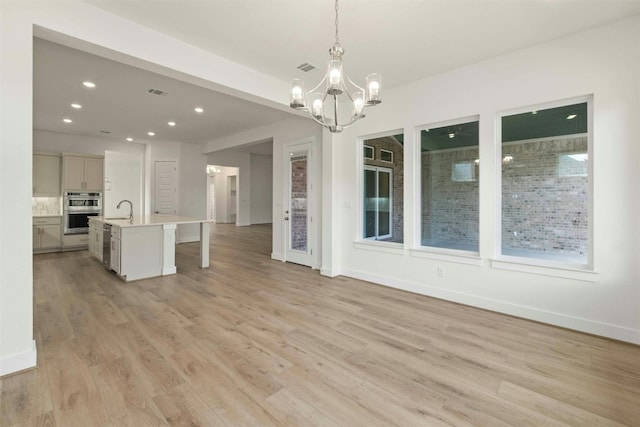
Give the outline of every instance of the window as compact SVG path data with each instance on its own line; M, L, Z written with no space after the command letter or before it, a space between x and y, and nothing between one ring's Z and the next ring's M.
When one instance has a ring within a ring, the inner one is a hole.
M374 148L370 146L366 145L364 145L363 148L364 158L368 160L374 160Z
M403 140L404 134L390 134L389 135L368 139L363 142L365 149L363 153L363 213L362 238L367 239L398 243L402 243L404 239L403 220ZM368 157L366 147L371 147L373 152L380 155Z
M389 150L381 149L380 152L380 157L381 161L389 163L393 163L393 152Z
M420 130L421 215L420 220L422 246L475 252L479 252L479 151L478 147L479 135L479 122L475 120L450 122L445 125L440 124Z
M501 255L539 259L572 264L588 265L590 194L588 109L589 101L550 108L531 110L501 117L502 172L501 177L502 197L501 210Z

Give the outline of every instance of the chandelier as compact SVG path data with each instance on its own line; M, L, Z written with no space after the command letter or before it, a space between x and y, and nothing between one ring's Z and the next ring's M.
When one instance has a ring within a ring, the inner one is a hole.
M338 30L338 0L335 0L335 43L329 51L330 57L327 68L327 73L318 85L306 92L304 82L300 79L292 79L290 97L290 106L297 110L306 111L314 121L327 128L333 133L338 133L359 119L365 117L363 108L376 105L381 102L381 74L371 74L366 77L366 90L355 84L343 70L342 58L344 50L339 43ZM351 101L352 109L350 115L344 114L346 120L340 123L339 118L338 95L344 95Z

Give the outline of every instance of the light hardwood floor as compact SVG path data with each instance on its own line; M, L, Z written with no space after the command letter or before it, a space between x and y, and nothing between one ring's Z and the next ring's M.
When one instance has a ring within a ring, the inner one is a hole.
M215 225L211 235L211 269L198 269L198 244L177 245L178 275L129 283L119 281L86 252L34 255L35 334L38 350L38 368L1 378L0 425L97 426L316 426L442 426L640 425L640 347L344 278L327 279L309 268L270 260L270 226L236 227L232 225Z

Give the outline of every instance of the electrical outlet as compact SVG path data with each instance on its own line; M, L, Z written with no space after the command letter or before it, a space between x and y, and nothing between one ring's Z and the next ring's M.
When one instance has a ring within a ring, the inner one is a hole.
M445 277L445 271L444 267L441 267L441 266L437 268L437 271L438 277Z

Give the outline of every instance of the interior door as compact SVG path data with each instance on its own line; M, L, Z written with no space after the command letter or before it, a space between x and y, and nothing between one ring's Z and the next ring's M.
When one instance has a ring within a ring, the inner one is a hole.
M177 165L175 161L155 161L154 196L154 212L157 214L171 214L175 215L177 212Z
M286 251L285 256L287 261L312 267L313 240L311 223L313 219L311 215L312 198L311 193L312 185L311 180L312 174L311 143L294 146L284 152L284 163L288 165L288 182L286 196L284 202L284 216Z

